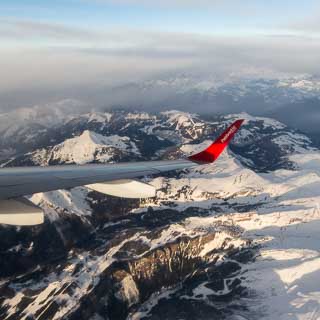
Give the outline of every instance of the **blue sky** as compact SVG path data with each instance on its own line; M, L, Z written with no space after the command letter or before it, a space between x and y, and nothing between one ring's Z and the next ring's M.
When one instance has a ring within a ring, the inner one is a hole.
M0 15L1 19L22 20L27 20L66 25L75 27L99 30L106 30L110 28L140 29L173 32L184 32L189 33L247 35L259 33L272 33L290 31L292 26L302 24L304 20L312 19L315 12L319 11L320 6L317 0L302 1L294 0L231 0L217 1L201 0L197 1L189 0L175 0L169 1L135 0L56 0L52 1L40 0L1 0L0 5Z
M173 73L194 73L203 76L217 76L226 77L232 74L253 74L257 76L279 76L305 73L312 74L320 74L319 54L320 48L320 4L318 0L165 0L158 1L142 0L0 0L0 48L1 52L0 69L5 76L0 78L0 103L5 101L13 105L29 101L45 100L50 97L73 97L89 88L91 93L98 87L111 86L131 81L139 81Z

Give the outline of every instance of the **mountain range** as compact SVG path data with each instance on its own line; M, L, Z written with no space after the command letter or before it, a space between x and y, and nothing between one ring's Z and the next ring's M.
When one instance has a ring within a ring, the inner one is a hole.
M318 246L320 183L320 161L319 150L310 137L272 118L252 116L247 113L207 116L173 110L158 113L119 110L70 115L36 124L33 118L16 125L13 131L1 126L2 133L0 137L2 166L11 166L98 163L181 158L201 150L236 118L246 119L244 125L227 150L215 164L141 179L157 188L157 197L150 199L121 199L94 192L82 187L32 195L30 199L45 210L45 224L31 228L0 226L0 319L7 319L198 319L317 319L320 315L317 282L320 264Z

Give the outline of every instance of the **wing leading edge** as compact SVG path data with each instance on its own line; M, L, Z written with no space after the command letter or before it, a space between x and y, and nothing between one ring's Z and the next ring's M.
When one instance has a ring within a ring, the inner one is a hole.
M21 197L35 193L44 192L61 189L68 189L78 186L95 185L95 189L107 193L114 194L125 197L130 185L137 187L139 183L130 182L130 179L142 177L147 175L160 174L168 171L189 168L202 164L212 163L216 160L231 140L234 135L239 129L244 120L237 120L227 129L207 148L201 152L182 160L147 161L143 162L134 162L114 164L69 165L40 167L30 167L4 168L0 169L0 207L3 200ZM145 186L145 194L153 194L152 190ZM129 196L134 194L141 195L142 193L131 192ZM0 209L0 223L3 212ZM106 182L113 182L113 186ZM122 181L118 184L116 180ZM44 220L39 217L39 221ZM127 179L127 183L123 182Z

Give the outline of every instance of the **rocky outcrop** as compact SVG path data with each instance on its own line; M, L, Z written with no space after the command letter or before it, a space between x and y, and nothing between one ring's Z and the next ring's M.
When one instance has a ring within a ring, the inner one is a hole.
M220 263L218 268L215 263L219 260L228 260L228 257L239 257L251 246L250 241L242 240L243 249L234 247L233 241L241 235L234 230L231 230L192 237L185 236L177 238L174 242L166 244L152 250L148 250L148 246L143 246L140 240L128 242L113 256L118 259L106 270L101 274L100 281L90 293L82 299L79 307L67 317L71 319L86 319L98 314L104 319L125 319L128 315L136 310L154 294L159 292L165 288L171 288L180 286L187 282L203 280L203 277L212 279L209 286L213 290L215 284L223 282L226 275L233 273L241 268L233 258L233 262ZM228 284L228 295L237 290L242 280L235 280ZM121 252L130 252L131 256L124 259ZM224 290L217 284L217 290Z

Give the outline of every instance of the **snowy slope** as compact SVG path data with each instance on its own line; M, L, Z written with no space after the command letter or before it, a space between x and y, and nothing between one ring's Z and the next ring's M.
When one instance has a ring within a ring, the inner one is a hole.
M307 320L320 318L319 272L320 268L319 236L320 220L320 155L316 152L292 155L289 159L295 163L296 170L279 170L264 174L258 174L244 167L229 153L224 153L214 166L202 166L177 179L168 179L158 178L153 180L153 184L165 191L158 193L162 200L157 204L166 207L168 198L180 211L189 207L209 209L212 213L220 204L219 215L204 217L192 217L185 220L186 227L192 229L207 230L218 225L231 225L242 229L243 237L251 239L260 246L259 255L255 262L243 266L240 276L245 280L241 284L247 288L245 297L234 303L245 306L248 310L235 312L240 319L292 319ZM207 297L218 294L222 296L228 293L228 287L225 283L225 290L217 292L203 285L194 288L192 297L184 297L188 299L195 299L200 295ZM150 307L144 315L153 314ZM166 299L173 299L168 295L161 294ZM139 313L132 318L140 319ZM150 302L154 309L156 302Z
M78 187L71 190L60 190L43 193L38 193L31 196L30 199L33 203L39 206L44 210L46 218L47 218L51 221L54 221L60 218L60 213L66 213L71 216L76 215L84 218L92 213L89 203L86 199L88 192L86 188L82 187Z

